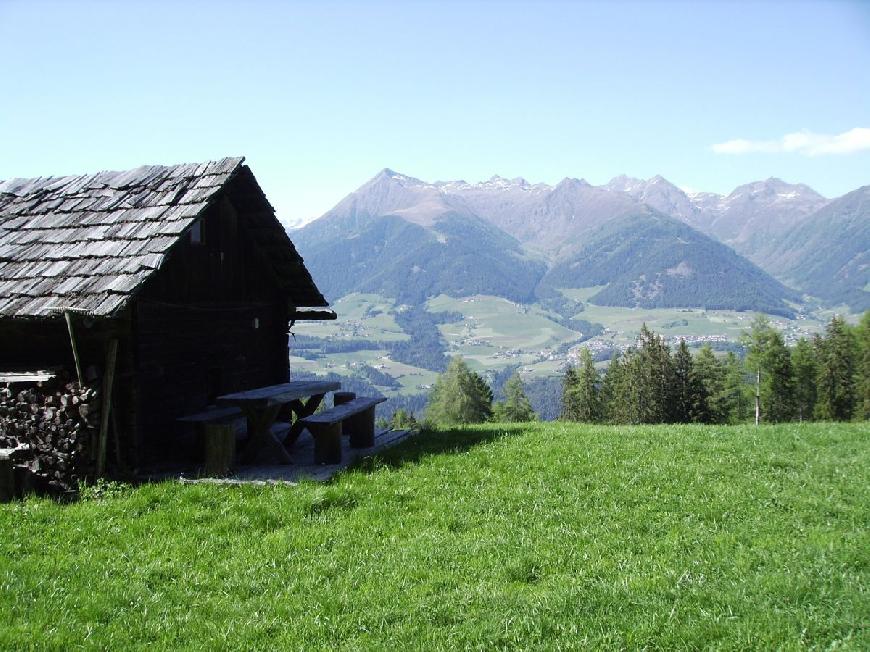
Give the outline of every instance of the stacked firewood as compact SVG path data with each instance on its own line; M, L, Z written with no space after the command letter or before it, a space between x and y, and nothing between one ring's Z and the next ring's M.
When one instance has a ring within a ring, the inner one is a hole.
M92 453L100 420L100 402L98 393L94 388L70 382L18 390L0 386L0 448L15 448L29 445L33 458L26 463L38 483L51 490L64 492L75 489L79 480L93 473Z

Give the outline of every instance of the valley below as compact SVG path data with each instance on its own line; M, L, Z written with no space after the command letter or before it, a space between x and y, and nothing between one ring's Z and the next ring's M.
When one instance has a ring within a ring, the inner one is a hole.
M341 298L332 305L340 317L335 322L312 322L296 324L290 346L290 372L300 377L333 375L361 389L374 390L392 399L381 410L385 415L402 406L419 412L442 366L410 364L393 350L397 342L424 354L426 359L448 361L450 356L461 355L471 368L485 376L498 394L505 379L516 370L526 385L541 391L531 393L543 418L553 418L550 408L567 365L577 362L581 348L588 348L603 370L613 354L632 345L643 323L664 337L673 348L684 338L691 348L708 344L716 351L740 350L740 337L756 313L699 308L662 308L654 309L601 306L588 301L600 287L560 290L564 297L582 308L574 317L590 324L584 331L565 325L566 318L538 303L522 304L488 294L454 298L443 294L426 301L425 313L446 321L436 325L441 340L420 339L404 331L397 318L411 307L377 294L352 293ZM809 305L796 312L794 319L769 314L772 324L782 332L788 344L822 331L832 315L848 311Z
M507 378L518 372L541 419L557 416L561 377L586 347L600 367L632 344L644 323L674 348L683 338L691 348L708 344L716 353L742 352L739 338L757 313L766 314L789 346L822 330L835 313L852 319L870 307L870 185L830 200L804 185L771 178L737 187L730 194L688 193L659 176L645 180L621 176L600 187L569 176L554 186L495 176L485 182L445 181L427 182L385 168L318 219L288 234L338 316L336 322L296 323L290 346L291 369L298 377L331 376L352 391L378 392L391 398L380 411L384 417L400 407L420 415L431 387L452 356L459 355L487 380L497 398Z

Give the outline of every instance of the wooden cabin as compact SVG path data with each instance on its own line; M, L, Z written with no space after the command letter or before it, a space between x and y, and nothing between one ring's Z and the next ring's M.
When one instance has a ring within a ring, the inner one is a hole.
M189 426L178 423L177 418L206 407L220 394L287 381L288 377L288 330L295 320L335 318L325 301L243 157L196 164L140 167L134 170L52 178L18 179L0 182L0 372L62 368L75 377L74 345L82 375L98 379L114 366L112 401L120 464L129 469L193 456L195 447Z

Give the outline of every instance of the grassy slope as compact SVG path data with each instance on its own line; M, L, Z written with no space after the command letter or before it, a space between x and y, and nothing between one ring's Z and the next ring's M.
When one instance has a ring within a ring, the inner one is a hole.
M0 648L49 647L260 649L421 649L562 648L586 645L790 649L810 646L867 649L870 488L870 450L865 425L821 425L750 428L585 427L549 424L524 427L485 426L411 442L330 484L289 487L147 486L106 499L62 506L39 500L0 506Z

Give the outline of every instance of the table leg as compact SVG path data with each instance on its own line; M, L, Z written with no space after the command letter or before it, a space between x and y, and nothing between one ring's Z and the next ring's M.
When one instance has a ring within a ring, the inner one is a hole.
M276 418L281 406L277 405L260 409L242 408L247 418L249 438L248 442L240 455L240 461L244 464L269 463L290 464L292 460L283 445L273 434L270 429Z
M311 397L308 401L304 403L300 400L294 400L289 404L295 416L295 419L284 441L284 446L288 448L292 446L298 438L304 428L301 420L308 416L312 415L321 403L325 395L319 394Z

